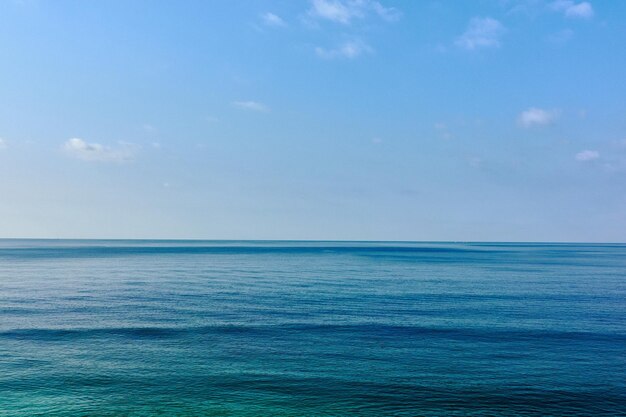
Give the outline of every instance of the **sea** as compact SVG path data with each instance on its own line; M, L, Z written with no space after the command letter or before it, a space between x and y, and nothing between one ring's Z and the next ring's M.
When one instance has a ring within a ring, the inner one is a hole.
M571 416L626 416L626 244L375 242L93 240L0 240L0 416Z

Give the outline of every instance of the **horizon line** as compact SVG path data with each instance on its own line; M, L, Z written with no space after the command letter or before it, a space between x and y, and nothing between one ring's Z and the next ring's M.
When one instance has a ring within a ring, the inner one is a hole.
M19 240L60 241L124 241L145 242L150 241L173 242L280 242L296 242L305 243L309 242L348 243L403 243L407 244L414 243L466 244L481 243L516 244L568 244L611 245L626 245L626 242L610 241L605 242L597 241L523 241L473 240L375 240L341 239L231 239L189 238L90 238L64 237L60 238L42 237L0 237L0 241Z

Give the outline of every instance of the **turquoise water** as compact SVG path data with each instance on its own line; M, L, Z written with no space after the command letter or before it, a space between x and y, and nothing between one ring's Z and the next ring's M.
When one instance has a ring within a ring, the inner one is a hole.
M380 243L292 242L82 241L36 241L0 240L0 416L303 415L626 415L626 245Z

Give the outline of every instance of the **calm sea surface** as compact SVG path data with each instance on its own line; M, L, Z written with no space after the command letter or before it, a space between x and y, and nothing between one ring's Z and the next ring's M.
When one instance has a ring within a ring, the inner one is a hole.
M626 415L626 245L380 243L340 242L86 241L0 240L0 416L88 416L283 415L486 415Z

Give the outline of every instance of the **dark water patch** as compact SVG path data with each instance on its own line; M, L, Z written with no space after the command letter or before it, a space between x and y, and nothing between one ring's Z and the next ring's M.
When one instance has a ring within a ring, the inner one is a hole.
M9 315L27 316L34 315L49 314L52 310L48 308L35 307L31 308L18 306L12 306L8 307L0 307L0 316Z
M471 328L399 326L372 324L365 324L361 325L292 325L282 327L294 331L341 334L346 333L365 336L406 340L408 338L436 337L464 340L511 341L538 340L573 341L603 341L621 343L626 343L626 334L564 331L532 329L527 330L500 328Z
M482 254L486 250L457 247L448 247L378 246L372 245L360 246L213 246L104 246L72 247L63 248L55 247L31 248L0 248L0 259L26 258L31 260L41 258L82 258L151 255L267 255L275 254L290 255L317 255L348 254L359 255L368 254L372 255L397 254L411 254L415 255L428 254L450 255L457 254Z
M132 338L158 339L174 337L181 335L184 331L175 328L153 327L144 327L132 328L99 328L77 329L17 329L0 332L0 338L21 340L42 341L66 341L80 339L101 337L118 336Z
M502 328L466 328L369 324L340 325L336 324L285 324L281 325L221 325L190 327L135 327L113 328L59 329L14 329L0 332L0 339L8 339L42 341L59 341L86 338L108 337L112 336L133 339L159 339L185 337L196 335L251 336L289 336L293 337L309 335L342 336L348 335L361 338L400 339L405 341L411 339L433 338L454 339L472 341L480 340L496 342L501 341L577 341L623 343L626 347L626 333L611 333L564 331L540 329L532 329L526 330Z

